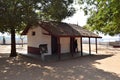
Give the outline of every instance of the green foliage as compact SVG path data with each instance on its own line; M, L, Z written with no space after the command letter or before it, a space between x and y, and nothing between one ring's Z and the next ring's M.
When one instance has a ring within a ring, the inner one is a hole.
M93 28L91 28L89 24L85 24L87 25L83 26L83 28L91 31L94 31Z
M71 6L70 6L73 2L73 0L0 0L0 32L7 32L11 33L11 54L10 56L14 57L18 54L16 54L15 37L15 33L18 32L19 32L24 29L25 26L29 24L33 24L37 22L39 20L51 20L60 21L65 18L70 16L73 15L74 11L75 11L73 7Z
M26 24L29 22L32 22L36 20L37 19L36 15L37 15L33 9L37 6L34 5L37 3L37 0L1 0L0 3L0 29L3 29L3 31L8 32L10 32L11 27L12 28L17 30L15 31L20 31L22 28L23 30L23 24ZM25 26L27 25L24 25Z
M99 31L105 34L113 35L118 34L120 33L120 17L119 19L120 15L120 0L79 0L79 3L84 5L86 6L82 6L82 8L86 13L90 14L90 18L88 19L88 23L93 30Z
M75 9L71 6L70 6L73 2L73 0L0 0L0 29L1 29L0 31L10 32L10 29L13 28L17 31L19 31L23 30L23 29L26 25L27 24L33 22L33 23L37 20L53 20L60 21L65 18L71 16L72 16L75 11Z
M50 3L49 0L48 1L48 4L45 5L43 12L53 20L58 21L60 21L65 18L73 15L75 11L75 9L71 6L70 6L73 2L73 0L50 0Z

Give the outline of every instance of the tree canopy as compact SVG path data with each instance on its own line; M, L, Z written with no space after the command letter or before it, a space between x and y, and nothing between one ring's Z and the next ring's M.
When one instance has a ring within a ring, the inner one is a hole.
M72 5L71 5L73 3L73 0L50 0L51 1L52 1L44 6L44 10L43 11L45 14L48 15L52 20L55 20L55 21L61 21L62 19L65 19L66 17L72 16L74 14L75 11L75 9L72 7ZM48 0L49 1L49 0Z
M90 16L87 22L88 23L87 28L89 27L89 29L102 32L102 33L112 35L119 34L120 32L120 17L119 19L120 15L120 0L79 0L79 4L81 4L85 5L80 7L85 11L85 13L90 15Z
M15 44L16 46L15 39L15 33L20 31L24 29L24 28L27 24L32 23L34 24L36 21L41 20L50 20L61 21L61 20L74 14L75 11L73 7L71 6L70 6L73 2L73 0L0 0L0 32L7 32L11 33L11 55L9 56L14 56L18 55L16 53L16 48Z

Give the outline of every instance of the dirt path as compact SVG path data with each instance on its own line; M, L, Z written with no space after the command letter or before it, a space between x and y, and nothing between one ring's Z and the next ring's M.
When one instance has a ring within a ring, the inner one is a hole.
M99 54L92 56L86 56L74 59L65 60L48 63L44 63L39 61L39 59L35 59L24 56L19 55L18 57L14 58L2 57L6 54L0 54L1 58L0 56L0 80L120 80L120 49L115 49L111 47L100 46L99 44ZM87 47L88 45L85 44L84 50L88 51ZM94 45L92 45L92 49L94 52ZM2 47L5 48L10 48L8 47ZM24 48L23 51L25 50L27 48ZM0 49L4 50L1 47L0 48ZM20 51L22 51L21 49Z
M0 45L0 51L1 55L3 53L8 53L9 54L11 50L11 45ZM17 45L16 48L18 53L27 53L27 45L23 45L23 48L22 45Z

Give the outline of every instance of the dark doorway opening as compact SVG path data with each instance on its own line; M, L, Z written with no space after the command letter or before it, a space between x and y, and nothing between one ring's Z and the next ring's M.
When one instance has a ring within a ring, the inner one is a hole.
M54 55L58 53L58 46L57 41L57 37L53 36L51 38L51 45L52 51L52 55Z
M73 53L75 52L75 48L74 44L75 38L71 37L70 40L70 52Z

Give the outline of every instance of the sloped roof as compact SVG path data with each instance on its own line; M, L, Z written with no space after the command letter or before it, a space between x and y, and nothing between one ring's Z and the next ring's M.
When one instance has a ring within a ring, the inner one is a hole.
M101 38L101 37L95 34L94 33L82 28L83 27L77 26L79 25L65 23L61 22L50 21L48 22L38 22L38 25L50 33L51 35L63 37L67 36L70 37L68 36L73 37L90 37L97 38ZM30 27L29 25L28 27L26 27L22 34L22 35L26 35Z

